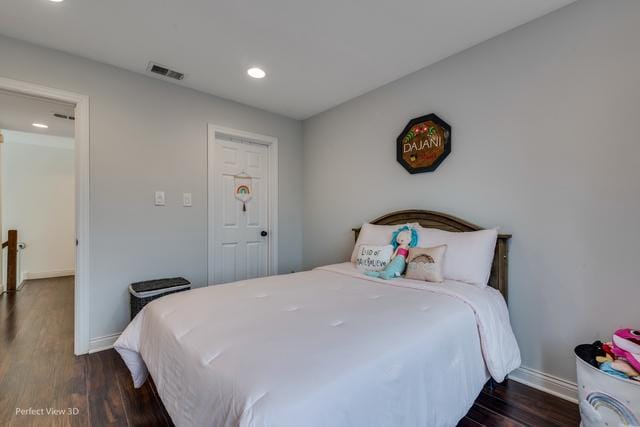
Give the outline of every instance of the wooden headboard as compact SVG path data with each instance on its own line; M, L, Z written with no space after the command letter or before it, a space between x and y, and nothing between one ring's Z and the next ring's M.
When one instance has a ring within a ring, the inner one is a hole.
M462 232L482 230L483 228L450 215L432 211L420 210L403 210L384 215L374 220L370 221L371 224L386 225L392 225L410 223L419 223L422 227L441 229L441 230ZM509 234L499 234L496 245L492 268L489 281L489 285L501 292L506 301L508 294L508 241L512 236ZM354 228L356 241L361 228Z

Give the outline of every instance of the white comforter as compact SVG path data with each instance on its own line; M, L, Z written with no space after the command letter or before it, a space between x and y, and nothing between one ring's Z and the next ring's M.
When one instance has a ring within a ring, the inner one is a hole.
M149 369L167 410L177 426L453 426L467 412L488 377L487 369L498 382L520 364L519 350L510 326L506 304L497 291L454 282L435 285L404 279L384 281L359 274L350 262L316 269L308 272L250 280L198 289L161 298L145 307L120 336L115 346L130 370L136 387L143 385Z

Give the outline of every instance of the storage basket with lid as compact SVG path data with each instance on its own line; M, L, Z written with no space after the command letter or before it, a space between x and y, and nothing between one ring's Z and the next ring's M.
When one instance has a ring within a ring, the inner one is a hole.
M163 296L178 292L185 291L190 289L190 282L184 278L180 277L171 278L158 279L133 283L129 286L131 319L133 319L144 306L150 302Z

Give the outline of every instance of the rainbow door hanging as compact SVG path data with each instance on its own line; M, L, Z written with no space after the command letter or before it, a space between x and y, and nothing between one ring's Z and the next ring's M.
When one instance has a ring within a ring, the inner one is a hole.
M251 200L252 196L252 177L244 172L234 177L235 183L235 188L234 192L235 198L243 203L243 212L246 212L246 203Z

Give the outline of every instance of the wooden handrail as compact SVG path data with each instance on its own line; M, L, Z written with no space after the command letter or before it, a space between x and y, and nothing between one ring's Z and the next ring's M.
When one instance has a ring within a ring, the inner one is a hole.
M16 291L17 285L17 266L18 244L18 234L17 230L8 230L8 240L2 243L2 248L8 248L7 265L7 292L11 292Z

